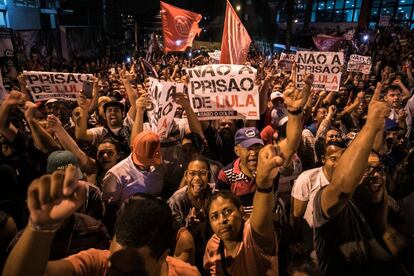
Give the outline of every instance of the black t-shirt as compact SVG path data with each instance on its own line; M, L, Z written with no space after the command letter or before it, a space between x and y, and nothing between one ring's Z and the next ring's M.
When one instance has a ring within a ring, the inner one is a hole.
M363 215L358 208L352 198L338 215L333 218L329 219L324 215L321 206L321 196L323 188L316 195L314 201L314 210L313 214L314 222L314 243L322 275L389 275L406 275L401 272L399 265L393 262L391 254L385 249L380 244L375 238Z

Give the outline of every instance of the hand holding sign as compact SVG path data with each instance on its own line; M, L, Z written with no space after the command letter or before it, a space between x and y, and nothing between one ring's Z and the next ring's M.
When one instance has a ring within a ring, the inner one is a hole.
M151 110L153 107L152 100L151 102L150 95L147 93L143 93L136 101L136 106L137 110L141 110L142 111L147 110Z
M176 93L175 96L175 102L180 105L185 109L187 108L191 108L190 102L187 95L184 93Z

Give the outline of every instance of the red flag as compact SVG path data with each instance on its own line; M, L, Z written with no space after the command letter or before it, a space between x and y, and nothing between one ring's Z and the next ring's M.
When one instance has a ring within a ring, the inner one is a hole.
M222 40L221 50L221 54L220 63L225 64L242 64L246 61L251 39L247 31L240 20L235 11L229 2L227 0L226 10Z
M162 24L163 26L164 48L164 52L177 51L185 51L187 47L191 47L194 39L201 31L198 24L202 18L201 14L194 13L174 6L161 1Z
M319 34L315 36L314 35L313 40L318 50L323 51L333 51L337 50L338 42L342 41L344 39L341 37L339 37L324 35Z

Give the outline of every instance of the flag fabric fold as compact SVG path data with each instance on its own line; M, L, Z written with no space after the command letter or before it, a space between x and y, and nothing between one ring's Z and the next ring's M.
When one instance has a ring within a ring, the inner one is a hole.
M251 39L247 31L240 20L236 12L227 0L226 9L223 34L222 39L221 51L220 64L244 64L247 58L248 53Z
M177 51L185 51L187 47L191 47L195 36L199 34L201 30L198 25L202 18L202 15L183 9L174 6L161 1L161 13L163 30L164 46L164 52Z
M338 37L326 35L319 34L317 35L312 37L315 44L319 51L336 51L338 46L338 42L342 41L343 39L342 37Z

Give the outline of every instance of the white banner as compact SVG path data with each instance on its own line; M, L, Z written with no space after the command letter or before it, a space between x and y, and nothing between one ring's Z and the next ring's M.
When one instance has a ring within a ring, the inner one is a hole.
M342 69L344 62L344 56L343 52L323 52L303 51L299 51L296 56L297 70L297 86L300 87L303 85L303 76L305 72L314 74L314 87L320 89L324 89L328 91L338 91L341 79Z
M44 72L28 71L24 71L23 74L25 75L26 83L28 87L28 90L31 94L35 102L40 101L46 101L53 98L57 99L76 100L76 94L82 90L83 86L83 82L92 78L91 74L70 73L52 72Z
M369 74L371 69L372 65L371 57L367 56L355 55L351 55L349 60L348 63L347 71L353 72L357 72L365 74Z
M292 69L292 65L295 60L296 60L296 56L295 54L291 54L281 53L279 61L279 69L286 71L291 71Z
M255 85L257 70L250 66L236 65L219 64L217 65L208 65L196 67L186 70L190 78L188 89L188 95L193 109L199 120L210 120L219 119L224 117L257 120L259 119L259 101L258 86Z
M184 93L184 83L166 82L160 82L154 78L150 78L150 98L153 105L153 109L148 111L147 112L151 127L153 132L157 133L161 139L167 138L170 131L173 125L173 122L177 107L177 105L174 100L175 93Z
M208 52L208 54L210 57L211 58L216 61L219 61L221 56L221 52L220 50L216 50L213 52Z

